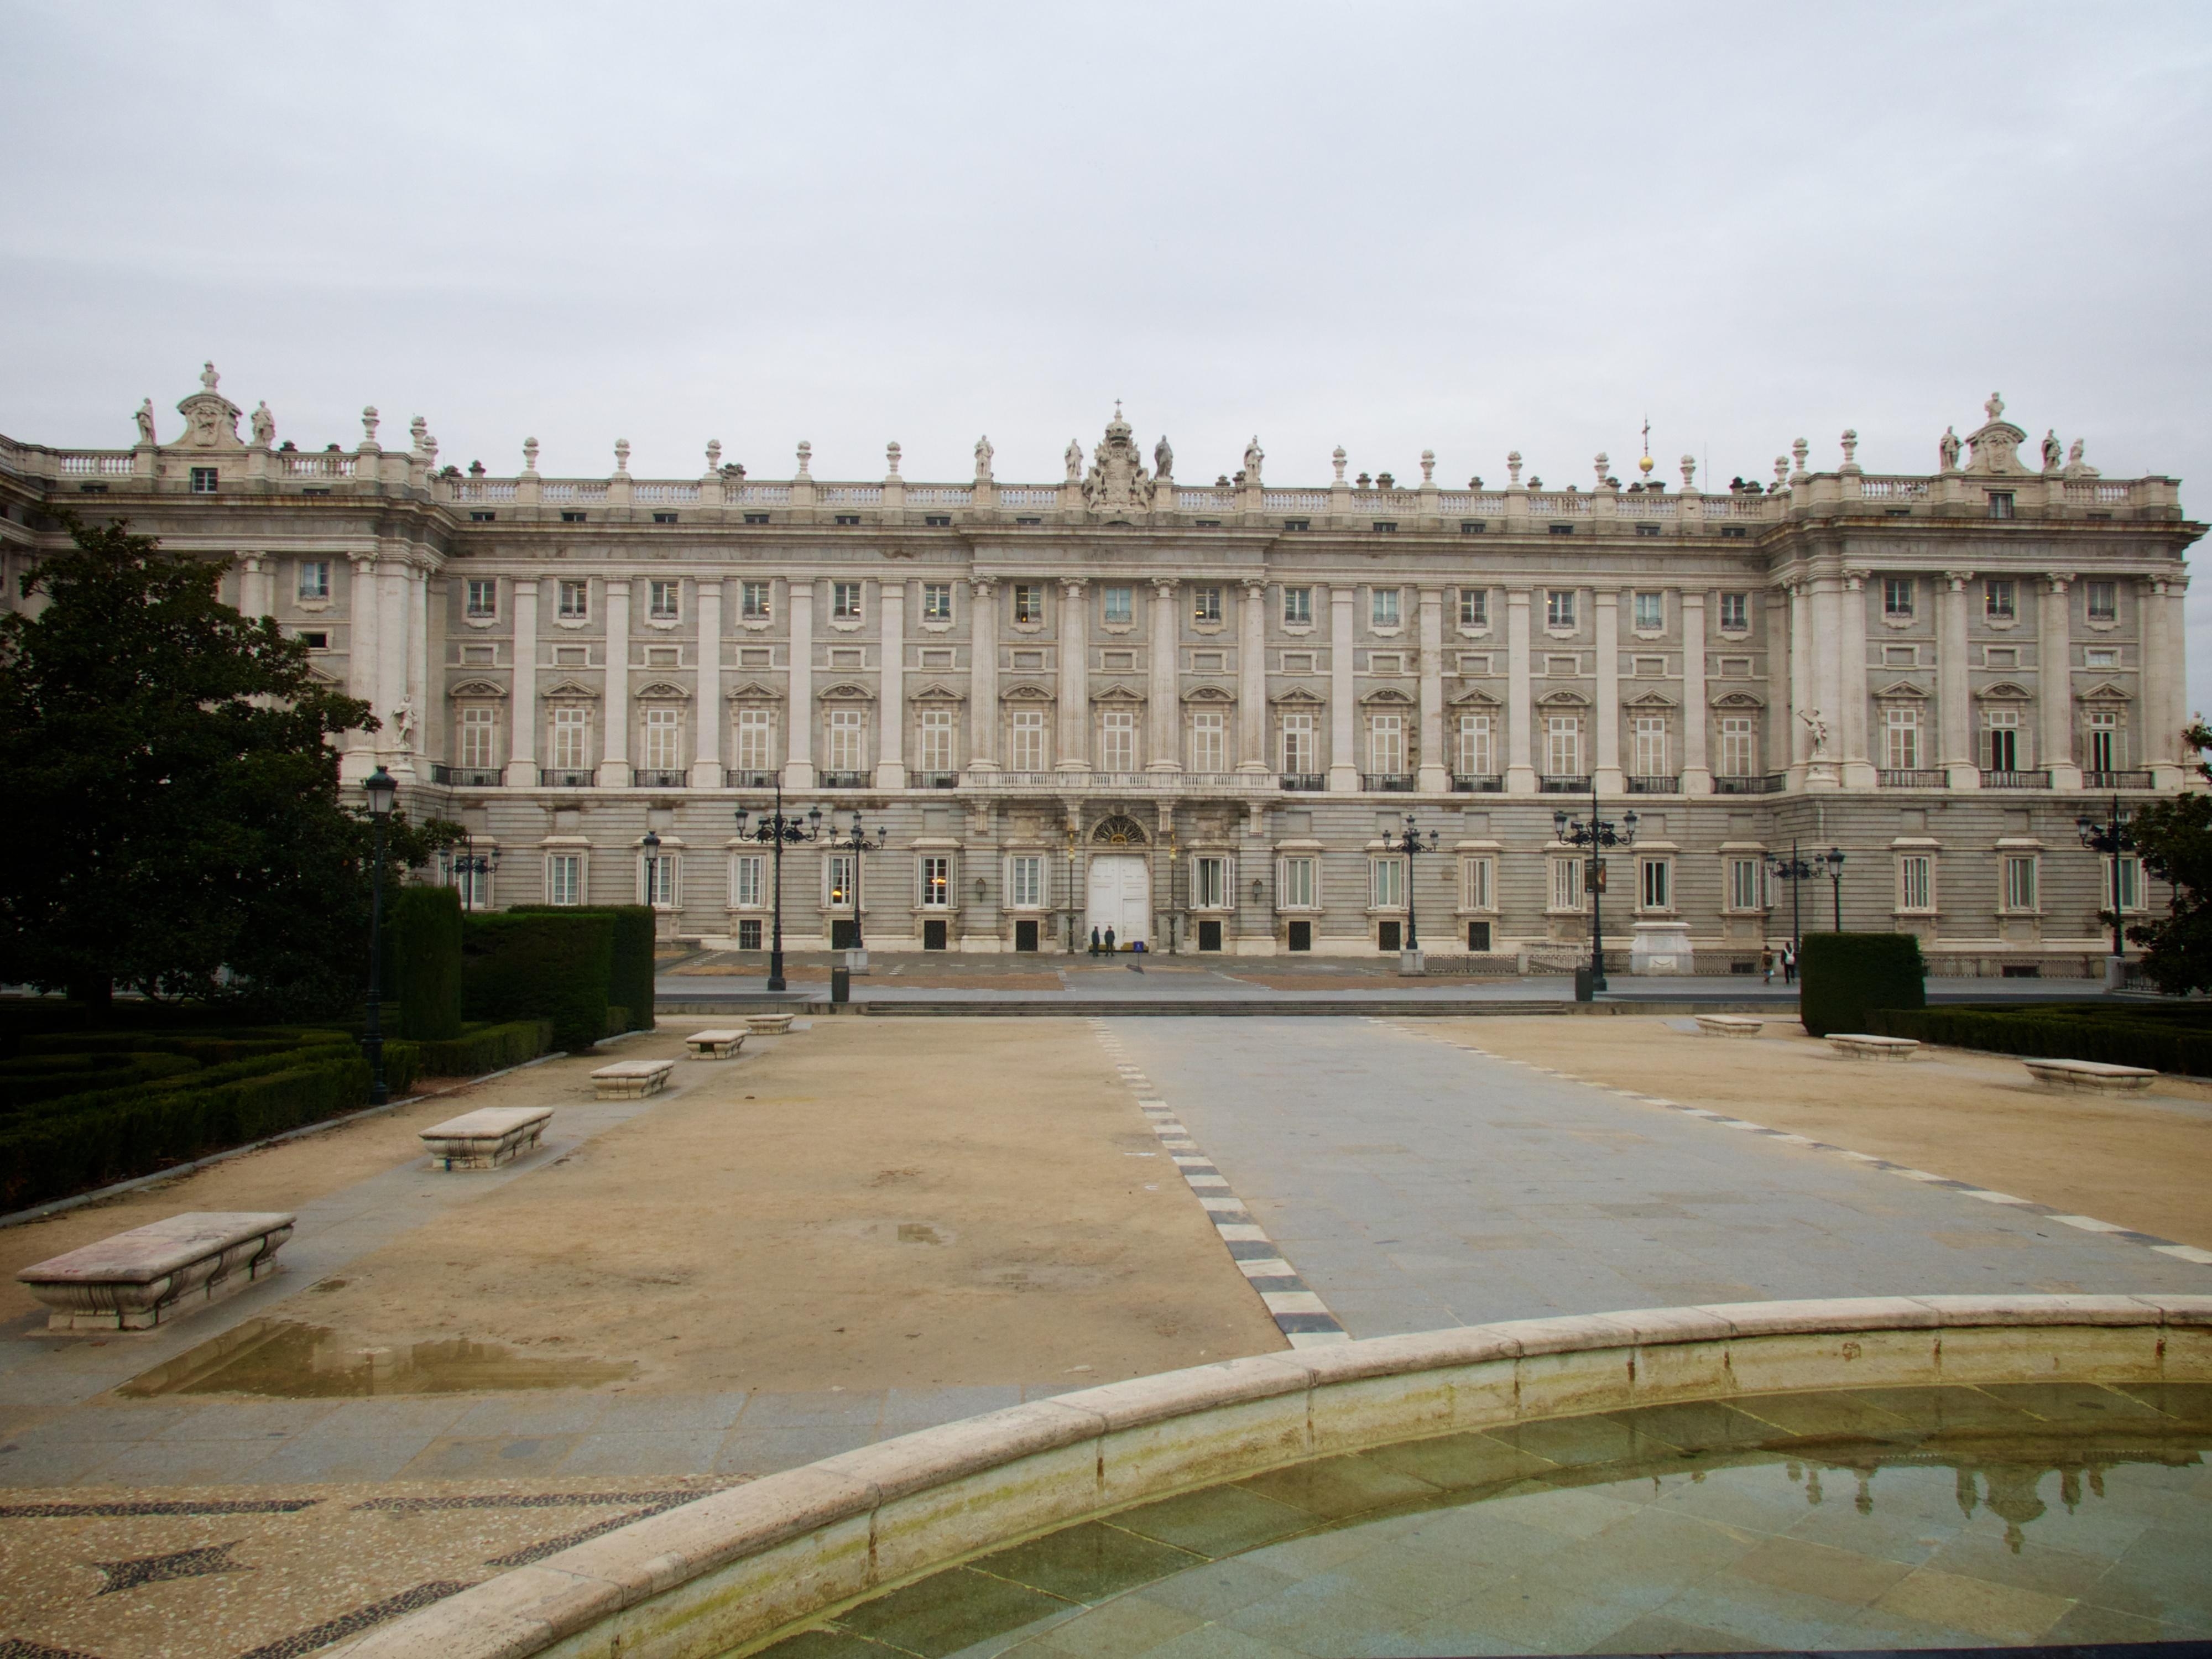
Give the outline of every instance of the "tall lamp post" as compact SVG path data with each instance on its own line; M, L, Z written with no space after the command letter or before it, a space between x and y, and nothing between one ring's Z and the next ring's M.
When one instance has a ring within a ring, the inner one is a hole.
M380 764L364 781L363 787L374 829L370 956L363 1048L372 1069L368 1103L373 1105L383 1105L390 1099L384 1071L383 1041L380 1020L380 920L386 829L396 802L397 783Z
M500 852L495 843L486 854L475 851L472 836L465 838L459 852L447 848L441 857L449 878L458 878L464 898L465 909L472 911L479 907L477 900L499 867Z
M1593 781L1588 822L1572 818L1562 809L1553 811L1555 836L1565 844L1588 850L1585 885L1591 897L1591 988L1594 994L1608 988L1603 966L1601 896L1605 887L1605 866L1602 855L1605 848L1633 846L1639 818L1632 808L1618 823L1601 818L1597 792Z
M1808 861L1799 856L1797 842L1792 841L1790 858L1771 857L1767 865L1768 874L1772 879L1790 883L1792 897L1792 920L1791 950L1802 951L1802 913L1800 894L1802 883L1814 878L1821 872L1814 866L1826 860Z
M1416 858L1422 853L1436 851L1437 844L1437 831L1427 831L1425 842L1416 824L1415 816L1410 811L1405 814L1403 830L1388 838L1385 843L1406 858L1406 883L1407 934L1401 951L1401 968L1405 967L1407 958L1417 957L1419 952L1413 876Z
M2107 988L2116 988L2121 981L2120 965L2124 962L2123 921L2125 896L2122 883L2121 854L2135 848L2128 815L2122 811L2116 794L2112 797L2106 820L2102 825L2087 816L2077 817L2077 830L2082 847L2110 858L2112 866L2111 896L2112 951L2107 975Z
M1838 933L1842 933L1840 910L1840 878L1845 856L1838 848L1832 846L1823 859L1816 859L1815 863L1826 862L1826 872L1832 884L1832 919L1833 931Z
M832 817L827 845L835 849L854 853L853 950L848 966L865 966L865 945L863 925L864 888L864 853L882 849L887 843L886 832L879 823L872 839L864 830L860 812L855 808L848 832L840 838Z
M1077 901L1077 857L1078 831L1071 823L1066 829L1067 922L1066 951L1072 956L1077 949L1079 907Z
M766 988L773 993L786 990L781 885L781 870L783 845L812 842L819 838L822 814L818 807L810 810L804 828L799 818L784 814L780 781L775 787L774 811L750 827L750 813L742 807L734 812L738 837L774 846L773 928L770 969Z

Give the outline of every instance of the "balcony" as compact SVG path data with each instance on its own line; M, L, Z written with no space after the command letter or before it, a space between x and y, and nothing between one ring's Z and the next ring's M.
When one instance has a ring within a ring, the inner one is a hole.
M2152 774L2148 770L2108 770L2105 771L2085 771L2083 775L2083 787L2097 790L2142 789L2152 787Z
M1451 787L1455 793L1501 793L1503 788L1503 775L1497 774L1468 774L1455 773L1452 777Z
M1392 772L1389 773L1361 773L1361 788L1370 792L1410 793L1415 789L1416 774Z
M548 787L578 788L592 787L596 779L592 770L559 770L544 768L541 771L541 786Z
M819 775L818 783L821 787L830 789L861 789L869 787L870 778L866 771L825 770Z
M1680 775L1629 775L1625 781L1627 793L1632 794L1669 794L1680 793Z
M641 769L634 772L634 785L640 787L654 788L678 788L684 787L687 781L687 774L682 769Z
M1948 772L1942 769L1883 769L1877 771L1878 787L1887 788L1943 788L1948 787Z
M1286 774L1279 775L1280 787L1285 791L1303 791L1319 792L1325 788L1325 775L1313 774Z
M1764 775L1723 775L1714 778L1714 792L1719 794L1759 794L1782 792L1786 783L1786 774L1775 773Z
M779 775L775 771L733 771L728 775L728 787L741 789L773 789L778 785Z
M2010 770L1984 770L1981 775L1983 787L1989 788L2047 788L2051 787L2051 773L2047 770L2026 771Z
M957 787L959 781L959 774L956 771L928 770L917 772L912 775L912 787L924 788L949 789Z
M434 763L430 768L432 782L458 787L496 787L502 779L498 769L456 768Z
M1542 775L1539 781L1539 792L1543 793L1585 794L1592 792L1593 781L1589 775Z

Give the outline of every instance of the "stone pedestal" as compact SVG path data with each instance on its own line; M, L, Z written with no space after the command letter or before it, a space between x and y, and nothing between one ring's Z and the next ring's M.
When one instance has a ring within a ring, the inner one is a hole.
M1634 923L1631 957L1631 974L1640 975L1687 975L1694 972L1694 958L1687 923L1681 921L1650 921Z
M1401 950L1399 954L1399 974L1402 976L1422 976L1425 975L1425 953L1419 950Z

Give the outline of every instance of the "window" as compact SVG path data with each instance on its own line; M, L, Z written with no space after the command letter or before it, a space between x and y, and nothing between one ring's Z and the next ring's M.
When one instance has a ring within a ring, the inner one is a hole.
M303 630L298 636L305 646L311 651L322 651L329 648L329 635L327 632L319 630ZM487 650L487 654L481 659L489 661L490 658ZM473 657L467 657L467 660L477 660Z
M640 854L639 887L641 902L658 907L674 907L678 902L678 855L665 850L653 854Z
M2085 585L2087 616L2090 622L2114 623L2118 620L2118 583L2107 580L2091 580Z
M497 612L497 584L495 579L468 579L465 583L465 612L469 618L481 620L495 618Z
M2121 769L2123 755L2118 716L2115 710L2094 710L2087 715L2088 770L2107 773Z
M1634 717L1632 740L1633 770L1637 775L1650 777L1662 776L1668 774L1668 745L1667 720L1664 716L1644 714Z
M564 511L560 514L560 521L565 524L581 524L587 521L587 514L580 511Z
M745 580L741 585L741 617L750 621L767 621L772 615L772 584L764 580Z
M1287 625L1310 625L1312 621L1312 590L1309 587L1286 587L1283 591L1283 623Z
M743 772L769 772L775 768L773 738L773 711L764 708L742 708L737 714L735 762L737 769Z
M1670 908L1671 883L1671 860L1664 858L1646 858L1639 860L1639 908L1649 911L1662 911Z
M924 620L929 622L950 622L952 618L953 588L951 583L924 582L921 587L921 614Z
M1547 774L1554 776L1573 776L1580 775L1580 719L1572 715L1551 715L1547 718L1545 755Z
M919 760L921 769L929 772L949 772L956 769L953 757L955 723L954 712L949 708L924 708L920 718Z
M1291 856L1281 860L1279 907L1287 909L1311 909L1316 905L1316 860L1309 856Z
M1547 592L1547 627L1570 630L1576 626L1576 592L1571 590L1551 590Z
M1285 713L1281 722L1282 772L1292 775L1310 775L1316 771L1317 763L1314 715L1304 713Z
M679 619L680 614L680 583L676 580L651 580L648 583L648 618L668 621Z
M761 854L742 854L734 857L732 889L733 902L738 906L750 908L764 907L768 903L766 858Z
M1202 624L1219 623L1223 620L1222 590L1217 586L1202 586L1193 588L1193 617L1194 622Z
M1370 717L1370 769L1376 774L1398 774L1405 771L1404 718L1397 714L1378 714Z
M945 908L951 905L951 859L949 855L933 854L923 856L921 862L922 905L926 908Z
M1462 862L1462 883L1463 908L1486 910L1494 908L1495 860L1487 856L1465 859Z
M1989 517L1994 520L2009 520L2014 517L2015 492L1992 490L1988 495Z
M194 494L216 494L218 483L218 469L212 467L191 467L190 471L189 490Z
M2021 750L2020 726L2021 717L2017 710L1989 710L1986 715L1987 729L1988 769L1994 772L2009 773L2020 770Z
M1639 631L1655 631L1663 629L1663 594L1655 592L1638 592L1633 598L1633 627Z
M467 769L487 769L495 765L497 710L492 707L471 706L460 710L459 764Z
M856 622L862 619L862 586L860 582L834 581L832 585L832 620Z
M1127 586L1109 586L1103 590L1103 620L1109 626L1131 625L1133 621L1133 589Z
M586 769L591 763L588 756L588 709L581 707L562 707L553 709L550 751L553 769L569 772Z
M1737 856L1727 860L1728 907L1731 911L1754 912L1765 908L1765 866L1759 858Z
M329 562L308 561L301 562L298 568L297 597L301 601L314 602L327 601L331 596L331 567Z
M582 854L572 853L557 853L548 855L546 868L546 900L549 904L564 906L579 905L582 901Z
M1405 902L1405 860L1396 857L1370 858L1370 905L1376 908L1402 908Z
M1462 588L1459 593L1459 609L1460 626L1474 629L1488 626L1488 590L1480 588Z
M1013 589L1013 622L1018 625L1040 625L1043 619L1043 587L1036 584L1016 584Z
M829 711L827 769L834 771L857 772L865 769L865 714L860 709L843 708Z
M853 854L832 854L824 857L824 905L830 908L852 908L855 902L855 879L857 859Z
M1493 717L1486 713L1466 713L1458 717L1456 770L1465 776L1487 776L1496 772L1493 733Z
M1883 578L1883 611L1886 617L1897 620L1909 620L1914 616L1914 583L1911 578Z
M1017 710L1012 715L1009 759L1012 770L1039 773L1046 769L1046 714L1040 709Z
M1748 595L1744 592L1724 592L1720 593L1719 624L1723 632L1743 632L1748 630Z
M1225 770L1225 716L1221 711L1206 710L1193 714L1190 737L1190 769L1195 773L1219 773Z
M1124 709L1109 709L1101 714L1098 768L1103 771L1126 773L1135 771L1135 713Z
M740 919L738 926L737 947L742 951L758 951L763 948L763 923L757 918Z
M1933 858L1929 854L1900 854L1898 861L1898 907L1900 911L1926 912L1933 909Z
M1747 715L1724 715L1720 721L1721 775L1732 777L1747 777L1759 771L1757 750L1757 724L1754 717Z
M558 581L556 612L559 619L580 620L589 616L589 586L587 580L562 579Z
M2016 583L2009 579L1991 579L1985 582L1985 616L1991 620L2013 621L2016 617Z
M1223 908L1227 905L1227 860L1221 856L1204 855L1192 860L1191 906L1194 908Z
M645 711L644 719L642 766L647 770L671 771L680 769L684 764L682 755L683 713L675 708L649 708Z
M2037 879L2038 857L2033 854L2010 854L2003 859L2003 902L2005 910L2012 912L2034 912L2038 902Z
M1886 706L1882 711L1884 768L1895 771L1918 770L1920 756L1920 710L1914 706Z
M2118 859L2118 877L2119 908L2124 913L2145 909L2141 860L2138 855L2123 853ZM2105 873L2100 908L2109 903L2114 880L2112 861L2108 856L2105 860Z
M1007 889L1009 907L1018 908L1039 908L1043 903L1043 859L1038 855L1016 855L1008 860Z
M1571 857L1556 857L1550 860L1550 908L1556 911L1579 911L1584 908L1583 891L1583 859L1577 855Z
M674 512L664 512L657 511L652 514L652 522L659 525L674 525L679 522L679 515ZM857 522L857 520L848 520L840 518L839 522ZM493 515L486 514L480 516L489 519Z
M1393 588L1376 588L1371 591L1370 618L1372 626L1378 628L1396 628L1401 624L1401 594L1400 590Z

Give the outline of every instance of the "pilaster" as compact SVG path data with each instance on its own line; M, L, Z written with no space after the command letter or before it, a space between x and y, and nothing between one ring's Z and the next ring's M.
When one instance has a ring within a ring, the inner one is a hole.
M1869 573L1863 568L1845 568L1840 596L1841 625L1838 638L1840 725L1843 754L1842 782L1846 788L1872 789L1877 784L1876 769L1869 751L1866 579Z
M1420 655L1419 667L1419 761L1416 786L1422 793L1449 793L1450 778L1443 734L1442 666L1442 588L1424 586L1419 590L1419 631ZM1433 457L1425 457L1425 487L1431 512L1436 493L1432 480L1426 476L1433 468Z
M1596 653L1594 772L1595 787L1601 793L1620 793L1626 789L1620 758L1619 659L1619 592L1601 587L1593 592Z
M815 783L815 769L811 756L814 708L812 665L815 589L811 579L788 581L787 610L789 617L786 751L783 781L787 792L811 789Z
M628 757L629 703L630 611L633 596L632 578L609 577L605 586L605 633L602 703L604 722L600 762L595 777L599 787L626 787L633 775Z
M538 781L538 769L535 759L538 712L537 689L537 655L540 581L536 578L518 578L512 582L513 617L511 715L508 757L501 778L507 787L535 787Z
M1240 641L1237 679L1238 689L1236 771L1264 775L1269 769L1266 751L1266 629L1267 585L1257 580L1244 582L1240 602Z
M877 788L902 789L907 786L907 770L903 755L906 730L906 713L903 687L903 629L907 589L904 581L885 580L878 586L880 661L878 678L878 755L874 780ZM897 459L893 445L892 477L895 480Z
M1507 765L1504 780L1505 794L1530 796L1537 793L1537 780L1531 759L1533 714L1530 649L1530 590L1526 587L1510 587L1507 592L1508 690L1507 698ZM1520 499L1525 514L1525 495Z
M1683 763L1679 783L1685 794L1711 793L1712 780L1708 752L1709 702L1706 678L1707 617L1705 592L1688 589L1680 595L1683 644Z
M2077 789L2082 786L2081 771L2073 755L2069 590L2073 572L2051 574L2037 597L2039 725L2038 744L2040 764L2050 771L2054 788Z
M999 617L996 582L984 579L971 580L969 619L970 664L969 726L970 772L989 772L1000 769L994 751L999 718L997 629Z
M1978 789L1981 781L1973 736L1967 669L1966 586L1974 574L1972 570L1944 571L1938 591L1939 625L1938 693L1942 762L1951 789Z
M1058 681L1059 727L1055 769L1064 771L1089 771L1089 726L1087 619L1087 583L1082 578L1066 578L1061 580Z
M1357 793L1360 787L1360 770L1356 740L1356 700L1354 667L1354 605L1358 591L1352 584L1336 582L1329 586L1330 621L1330 748L1328 787L1332 793Z
M721 702L722 620L726 586L721 579L702 578L696 584L696 605L697 629L695 708L695 759L689 776L691 787L716 788L722 787L726 774L720 758L720 736L728 718Z
M1148 657L1147 751L1144 769L1152 772L1182 771L1177 738L1179 660L1176 610L1180 591L1177 581L1157 578L1152 584L1151 633Z

